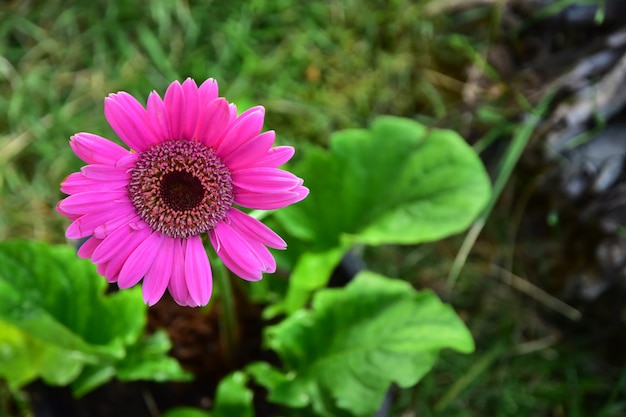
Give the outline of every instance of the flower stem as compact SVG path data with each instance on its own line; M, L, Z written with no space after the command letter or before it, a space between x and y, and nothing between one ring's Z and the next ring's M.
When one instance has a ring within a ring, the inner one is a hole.
M219 314L220 326L220 341L224 359L232 366L234 363L234 356L236 349L238 334L238 325L235 308L234 297L230 279L227 271L222 262L213 262L214 266L213 275L217 284L219 285L220 303L220 310Z

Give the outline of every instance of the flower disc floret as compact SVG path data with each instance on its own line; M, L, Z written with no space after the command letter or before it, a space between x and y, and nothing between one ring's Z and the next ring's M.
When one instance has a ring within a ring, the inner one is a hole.
M173 238L185 238L198 235L213 229L219 222L226 218L227 214L233 203L233 187L230 173L228 169L212 149L198 142L186 140L171 140L156 145L141 153L136 165L132 171L128 188L130 199L137 213L151 228Z

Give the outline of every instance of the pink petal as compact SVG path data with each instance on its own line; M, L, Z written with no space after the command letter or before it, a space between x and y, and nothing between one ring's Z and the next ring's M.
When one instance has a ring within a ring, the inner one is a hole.
M129 221L136 217L136 212L120 204L119 208L86 214L74 220L70 225L66 231L66 237L70 239L77 239L90 236L95 234L97 238L103 238L109 233L116 229L119 225Z
M210 240L223 263L228 269L241 278L250 281L257 281L262 279L262 274L256 267L244 266L240 264L233 258L229 252L224 249L222 243L218 237L214 229L209 232ZM218 247L220 248L218 252Z
M196 306L202 306L208 304L212 290L212 273L207 254L202 244L200 236L195 236L186 240L185 259L185 273L188 290L191 298Z
M218 97L218 86L217 82L213 79L209 78L201 84L198 90L199 98L198 96L200 107L203 107L207 103L214 100Z
M170 281L169 280L168 289L172 297L178 304L183 306L190 305L187 301L190 297L185 278L185 257L184 248L187 245L180 239L173 239L172 256L173 262Z
M118 281L118 286L123 289L132 287L140 281L149 270L158 254L163 241L169 238L156 231L154 231L136 247L134 251L127 258L119 274Z
M102 242L102 239L94 238L96 237L91 237L82 244L79 248L77 254L80 258L85 259L91 258L94 252L97 248Z
M310 191L307 187L301 186L300 186L293 190L293 191L297 193L300 201L308 196Z
M263 272L273 272L275 269L275 263L274 259L266 248L257 242L247 240L225 222L221 222L208 233L212 244L219 257L230 270L239 276L244 279L253 281L260 280Z
M119 137L132 149L138 151L143 151L158 141L157 140L147 122L148 118L147 113L140 103L127 93L121 92L116 94L112 94L105 98L104 111L106 119Z
M295 152L294 148L290 146L278 146L270 149L267 154L263 157L252 163L250 166L259 167L278 167L286 163L291 159Z
M164 102L168 117L170 128L171 139L179 140L185 138L182 136L183 130L183 126L185 122L186 104L182 88L178 81L174 81L169 86L166 91L164 98Z
M182 90L186 107L183 115L182 124L181 138L190 140L194 138L195 131L198 124L199 108L200 107L199 100L199 95L198 88L194 80L187 78L182 85Z
M60 201L59 206L65 213L80 214L104 211L104 209L111 208L117 205L121 199L127 199L127 191L124 189L121 190L113 191L93 191L80 193L72 195Z
M97 164L114 165L122 156L129 154L129 151L109 140L94 134L81 132L75 135L70 138L70 146L76 155L88 164Z
M119 227L104 238L94 252L91 258L94 263L102 263L110 260L116 257L118 253L132 241L135 239L135 233L128 227Z
M123 179L111 181L101 181L88 178L81 172L74 172L67 177L61 184L61 191L66 194L74 194L92 191L120 191L125 190L128 185L128 179Z
M218 98L205 105L204 109L201 110L195 134L193 136L206 146L213 148L218 141L222 136L230 124L232 119L228 107L228 102L222 98Z
M125 109L130 116L137 122L137 126L140 130L143 138L149 142L149 147L159 142L150 123L150 119L146 110L133 96L125 92L120 92L115 95L117 100Z
M117 283L119 276L119 268L115 269L116 271L117 272L113 272L114 268L110 265L114 264L112 262L108 262L108 263L98 265L98 269L97 270L100 275L105 277L105 278L108 283ZM104 270L104 272L100 271Z
M184 306L195 307L201 307L191 298L190 294L185 301L180 304Z
M242 235L251 240L255 240L264 245L277 249L285 249L287 245L282 238L267 226L258 220L235 208L231 208L228 214L228 219L230 219L233 228Z
M232 173L232 182L235 187L248 191L260 193L277 193L294 189L302 184L302 180L290 172L274 168L269 168L261 167L259 168L250 168L238 170ZM239 191L235 188L235 192Z
M82 216L82 214L77 214L69 213L63 210L61 206L63 201L63 199L56 204L56 211L60 214L66 217L72 221L76 220Z
M150 306L153 305L161 299L168 285L174 263L177 261L182 263L182 259L174 260L174 245L178 243L172 238L164 237L162 241L158 256L157 255L152 265L148 271L143 281L142 290L144 302Z
M264 157L273 144L275 139L275 131L268 131L258 136L254 139L245 144L225 158L222 158L223 162L228 166L231 171L236 171L236 170L248 167L253 163Z
M234 203L247 208L265 210L271 210L281 208L293 204L302 200L308 195L308 188L300 186L293 190L272 194L262 193L258 193L247 191L236 191Z
M232 120L233 120L237 117L237 113L238 114L236 105L234 103L230 103L229 106L229 111L231 119Z
M105 263L99 264L98 263L96 270L99 275L104 276L109 283L113 283L117 281L117 276L109 277L106 276L106 270L108 266L108 262Z
M131 229L135 230L135 231L150 227L147 223L138 216L136 218L130 221L129 221L128 225L129 225Z
M111 234L113 231L126 224L130 225L134 222L140 222L147 225L145 222L143 222L132 207L125 207L124 209L118 208L116 217L112 218L107 221L102 223L93 229L93 234L95 237L103 239L107 236Z
M216 144L215 149L217 154L220 158L225 159L233 152L246 143L258 136L263 126L264 116L264 107L257 106L250 109L240 115L234 122L232 126L221 140Z
M141 154L132 152L126 155L119 159L115 165L115 167L123 170L128 173L129 173L131 169L135 167L136 163L139 158Z
M262 272L267 273L274 273L276 270L276 260L266 246L252 240L248 240L248 243L260 261L262 265Z
M148 119L154 133L156 139L160 142L162 142L173 138L170 132L170 128L167 113L164 102L157 93L153 91L149 95L147 103L147 107Z
M94 165L86 165L81 168L81 173L86 177L94 180L107 181L114 181L125 180L129 181L131 175L124 169L117 168L109 165L92 164Z
M126 263L129 257L141 243L145 241L153 232L151 228L146 228L136 231L128 227L124 227L123 230L128 233L129 239L124 241L124 245L118 246L113 256L106 266L105 276L109 282L114 282L118 280L121 270Z

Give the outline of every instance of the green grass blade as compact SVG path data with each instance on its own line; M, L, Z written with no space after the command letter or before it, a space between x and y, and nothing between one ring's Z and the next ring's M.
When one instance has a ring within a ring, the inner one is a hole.
M449 289L453 288L472 248L475 242L483 228L511 175L532 135L536 128L543 118L547 111L554 95L554 91L548 91L535 108L530 111L526 119L518 128L506 152L496 175L491 198L484 210L470 228L452 265L447 280L447 285Z

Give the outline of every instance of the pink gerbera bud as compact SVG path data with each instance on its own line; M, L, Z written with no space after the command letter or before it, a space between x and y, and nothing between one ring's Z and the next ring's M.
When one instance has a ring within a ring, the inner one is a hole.
M300 201L309 194L301 179L279 167L292 157L294 149L286 146L272 147L275 137L274 131L261 133L264 116L263 107L255 107L237 116L235 106L218 97L217 83L210 78L199 87L191 78L181 84L176 81L169 86L163 99L155 92L151 92L145 109L135 98L124 92L109 95L105 100L104 112L109 124L131 151L95 134L79 133L71 138L70 145L78 157L87 163L80 171L72 174L61 184L61 190L70 195L58 203L57 211L71 220L65 236L73 239L89 237L77 254L94 262L99 273L122 288L134 286L143 279L143 296L147 304L154 305L167 290L180 305L201 306L210 302L213 274L200 236L206 233L218 256L231 271L246 280L260 280L264 272L275 272L275 260L267 248L284 249L287 245L276 233L254 218L237 209L235 205L255 209L277 209Z

